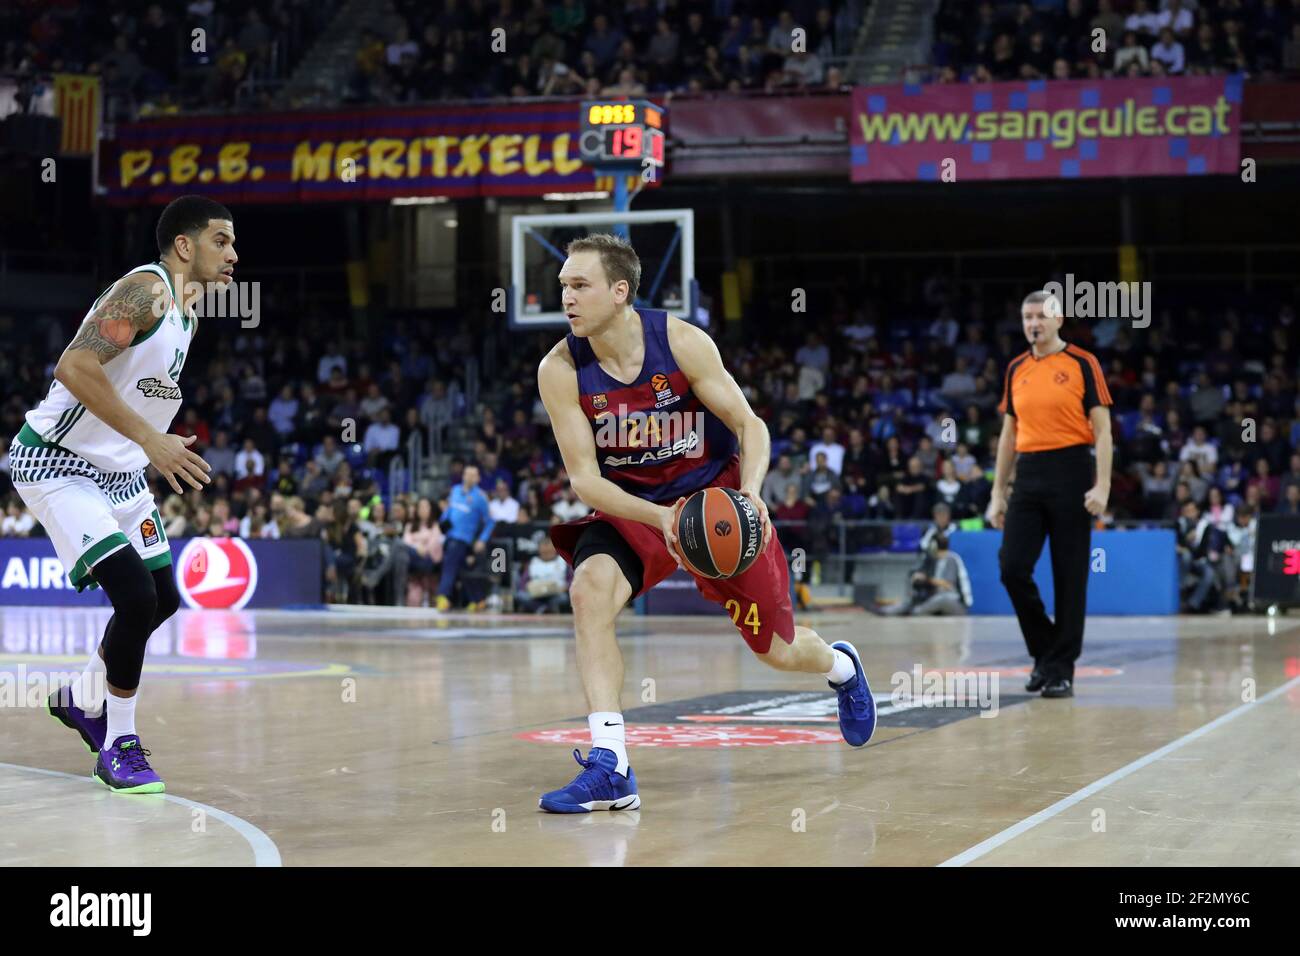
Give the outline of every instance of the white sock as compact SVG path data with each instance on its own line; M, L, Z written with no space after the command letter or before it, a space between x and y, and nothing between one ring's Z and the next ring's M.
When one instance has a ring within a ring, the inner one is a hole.
M98 716L102 711L106 694L106 668L105 663L97 648L93 651L81 676L72 683L72 697L74 705L93 717Z
M831 648L834 656L834 663L831 669L824 676L832 683L837 685L845 683L856 675L856 669L853 659L843 651L837 648Z
M136 735L135 720L136 696L126 698L108 694L106 698L107 714L107 729L105 747L111 747L121 736Z
M616 772L623 775L627 774L629 762L626 750L624 721L620 712L597 712L589 715L589 727L591 734L593 748L604 748L617 754L618 762Z

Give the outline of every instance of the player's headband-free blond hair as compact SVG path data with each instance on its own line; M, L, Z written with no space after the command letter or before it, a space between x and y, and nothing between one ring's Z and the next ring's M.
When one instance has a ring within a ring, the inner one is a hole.
M1027 305L1041 303L1044 315L1048 317L1057 318L1063 317L1063 311L1059 299L1052 293L1046 290L1038 290L1027 295L1022 303L1022 309Z
M610 285L620 280L626 280L629 285L628 303L635 300L641 277L641 265L637 254L629 242L616 235L605 233L595 233L571 241L566 247L566 255L571 256L578 252L594 251L599 254L603 270Z

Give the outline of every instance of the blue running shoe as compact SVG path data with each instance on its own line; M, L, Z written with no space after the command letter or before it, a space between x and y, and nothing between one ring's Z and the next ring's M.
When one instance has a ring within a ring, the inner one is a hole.
M584 769L566 788L545 793L539 800L539 808L554 813L584 813L596 810L637 810L640 806L635 775L629 765L626 777L615 772L618 758L614 751L595 747L585 761L577 748L573 752L574 758Z
M875 702L856 649L846 641L837 641L830 646L845 653L853 660L856 672L855 676L842 684L829 684L838 693L838 710L840 727L844 738L851 746L858 747L865 745L874 734L877 718Z

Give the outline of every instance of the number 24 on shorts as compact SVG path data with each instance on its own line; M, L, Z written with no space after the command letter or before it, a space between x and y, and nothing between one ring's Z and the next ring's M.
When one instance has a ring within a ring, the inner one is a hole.
M751 627L754 635L758 635L761 626L756 603L750 602L749 609L744 619L744 624ZM734 624L739 627L740 623L739 619L740 609L739 603L735 598L726 600L724 607L729 613Z

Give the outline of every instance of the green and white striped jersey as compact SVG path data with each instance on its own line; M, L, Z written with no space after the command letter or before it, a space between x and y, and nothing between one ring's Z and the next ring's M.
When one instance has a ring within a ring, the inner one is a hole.
M159 275L160 286L171 293L172 304L151 330L137 334L131 345L101 367L124 402L162 433L168 431L183 400L178 381L196 326L196 318L182 311L172 281L163 264L153 263L134 268L123 277L146 271ZM129 472L145 467L149 462L141 447L101 421L84 407L61 382L54 380L46 397L25 416L27 424L41 441L69 450L104 472ZM86 315L87 319L116 283L99 296Z

